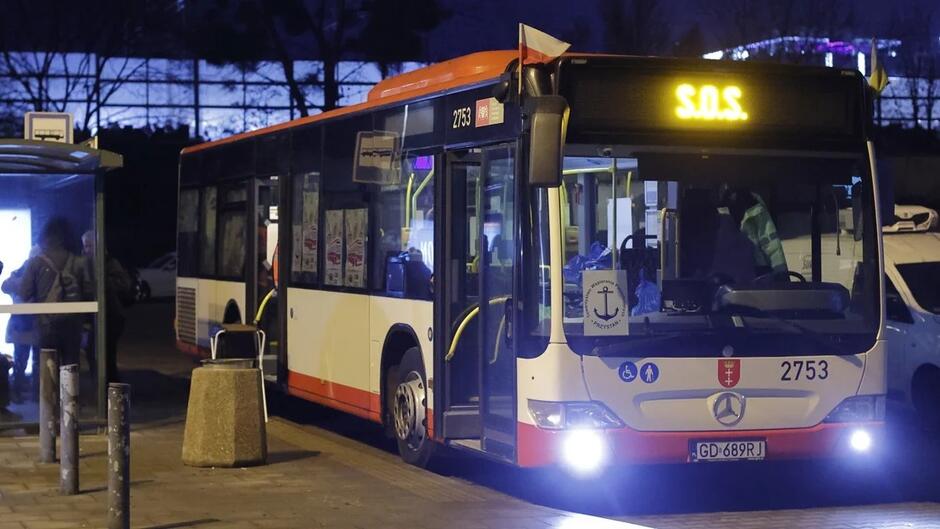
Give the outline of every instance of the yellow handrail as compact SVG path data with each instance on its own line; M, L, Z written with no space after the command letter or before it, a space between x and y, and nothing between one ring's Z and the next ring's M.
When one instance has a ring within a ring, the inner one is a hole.
M263 299L259 307L254 320L254 324L257 326L260 322L263 316L263 313L267 305L270 300L276 293L276 289L271 289L266 295Z
M417 212L417 200L420 194L430 181L434 175L434 171L435 170L431 169L426 176L418 186L413 195L410 196L411 202L411 213L410 218L415 217ZM410 227L410 222L409 224L405 227Z
M464 330L469 323L480 311L479 304L466 315L458 327L455 333L447 354L445 356L445 362L450 361L456 353L456 348ZM511 298L511 296L504 296L490 299L487 304L492 305L502 303ZM498 357L498 349L495 357ZM497 338L497 349L499 342ZM502 324L500 328L502 330Z
M465 328L469 323L471 319L479 313L479 305L476 305L467 315L458 327L456 331L450 347L446 356L445 357L445 362L449 362L455 354L457 345L462 334Z
M405 216L405 220L404 227L410 227L410 210L408 207L411 201L412 188L415 176L415 173L410 173L409 179L406 187L406 191Z

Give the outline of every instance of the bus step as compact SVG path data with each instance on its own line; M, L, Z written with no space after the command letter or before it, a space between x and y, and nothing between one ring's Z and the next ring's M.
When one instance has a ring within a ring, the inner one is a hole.
M449 445L456 448L466 449L478 452L482 452L482 445L480 439L461 439L457 440L453 440L449 442Z

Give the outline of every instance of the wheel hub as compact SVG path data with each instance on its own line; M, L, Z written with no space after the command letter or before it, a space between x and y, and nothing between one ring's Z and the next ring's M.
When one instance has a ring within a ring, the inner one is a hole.
M426 398L425 387L421 377L417 372L411 371L403 382L398 385L395 396L394 417L395 432L399 440L405 442L413 449L419 447L426 437Z

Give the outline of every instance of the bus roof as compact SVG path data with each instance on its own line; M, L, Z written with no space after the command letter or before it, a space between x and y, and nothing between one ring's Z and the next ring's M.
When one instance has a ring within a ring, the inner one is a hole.
M496 79L505 72L512 62L518 58L518 50L499 50L478 52L434 64L382 80L371 89L365 102L312 115L184 148L180 154L184 155L198 152L222 145L303 125L383 106L391 103L406 101L460 87ZM677 68L685 67L705 71L776 72L788 75L798 72L837 77L858 73L854 71L820 67L727 61L711 61L666 57L648 57L585 53L564 53L565 65L576 59L581 65L586 61L599 62L622 61L626 64L657 64Z
M232 142L289 128L380 106L396 101L409 99L465 85L496 78L504 72L512 60L518 58L518 51L513 50L479 52L438 63L380 81L371 89L365 102L289 121L271 126L184 148L181 154L189 154Z

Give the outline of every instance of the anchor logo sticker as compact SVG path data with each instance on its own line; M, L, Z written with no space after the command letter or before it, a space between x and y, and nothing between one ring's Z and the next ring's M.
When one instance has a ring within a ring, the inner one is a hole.
M604 314L600 314L596 308L593 308L595 316L605 321L608 321L616 317L620 311L620 307L615 308L612 315L609 310L608 296L615 292L606 285L598 292L604 297Z
M594 270L583 272L582 278L583 296L583 312L584 332L585 336L624 336L629 334L629 312L627 304L626 287L626 272L621 270Z

